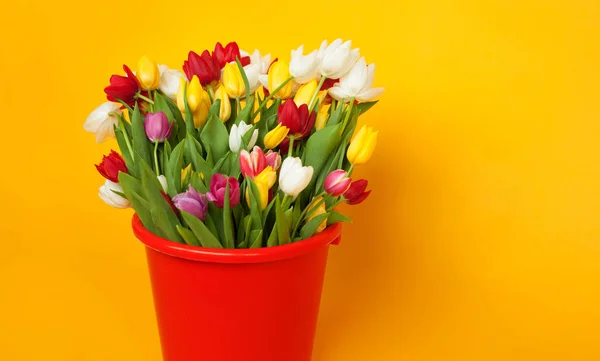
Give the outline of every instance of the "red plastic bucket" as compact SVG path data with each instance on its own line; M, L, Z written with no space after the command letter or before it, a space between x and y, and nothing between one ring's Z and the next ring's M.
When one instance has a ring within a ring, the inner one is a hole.
M306 240L283 246L255 249L209 249L185 245L166 240L154 235L144 228L138 217L133 216L133 230L137 238L146 245L146 252L164 361L310 361L312 352L329 245L340 243L341 225L337 224Z

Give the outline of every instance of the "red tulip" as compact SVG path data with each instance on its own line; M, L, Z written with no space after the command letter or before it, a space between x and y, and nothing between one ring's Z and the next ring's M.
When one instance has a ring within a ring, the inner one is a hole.
M266 166L267 161L263 150L256 145L250 153L244 149L240 153L240 166L242 174L251 178L255 177L263 171Z
M209 51L205 50L201 56L191 50L188 55L188 59L183 63L183 69L188 79L192 79L195 74L199 78L200 82L203 86L218 82L220 79L221 74L219 65L214 58L210 55Z
M311 112L309 116L308 106L304 103L298 108L292 99L288 99L278 110L278 122L289 128L289 135L298 138L303 138L309 135L314 126L316 117L316 112Z
M366 188L368 184L368 181L364 179L361 179L356 181L351 184L349 189L345 192L343 196L346 200L346 203L350 205L355 205L360 203L364 201L368 197L371 192L370 190L365 192Z
M333 79L327 78L323 83L323 84L320 89L321 91L323 90L327 90L332 87L337 83L339 82L339 79Z
M118 176L119 172L128 173L128 171L124 160L121 155L112 150L108 156L103 156L101 163L96 165L95 164L96 168L101 175L108 180L114 183L119 183Z
M242 65L243 66L250 64L250 57L248 56L242 57L238 46L236 42L230 42L224 47L218 42L215 46L212 56L216 62L219 66L219 69L222 69L227 63L236 61L236 58L239 58Z
M112 75L110 79L110 85L104 88L104 92L106 93L108 101L117 102L120 100L133 107L135 104L135 98L140 88L138 80L131 70L125 65L122 66L127 76L116 75Z

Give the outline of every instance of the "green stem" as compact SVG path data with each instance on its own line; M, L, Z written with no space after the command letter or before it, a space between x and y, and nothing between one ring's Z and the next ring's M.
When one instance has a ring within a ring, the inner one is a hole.
M352 173L354 168L354 164L351 164L348 171L347 170L348 176L351 176Z
M348 111L344 120L342 124L342 131L346 129L345 128L352 112L354 105L355 99L353 96L350 101L350 103Z
M156 140L154 150L154 154L155 170L158 177L160 174L159 169L158 158L157 154L158 146L159 142L157 141Z
M339 197L341 198L333 204L328 208L327 207L327 212L329 212L339 205L340 204L345 202L345 199L343 197Z
M134 164L135 162L135 157L133 151L132 146L129 139L129 136L124 126L123 121L121 121L120 124L121 129L124 134L124 138L130 155L131 155L131 159Z
M286 194L285 194L281 201L283 210L287 210L288 209L291 203L292 199L292 197Z
M137 97L142 99L153 105L154 105L154 101L151 99L145 96L140 93L139 94L138 92Z
M319 92L322 86L327 78L323 76L322 76L314 93L309 103L308 108L308 109L312 110L314 103Z
M213 89L211 85L208 85L207 87L207 91L210 97L211 103L213 102L215 98L215 94Z
M234 98L236 99L236 113L239 114L241 110L240 98L238 97Z
M274 90L262 101L257 110L252 116L250 119L253 121L254 119L274 96L280 90L288 83L293 79L293 75L286 80L282 83Z
M289 140L290 138L289 144L288 157L293 157L293 149L294 145L295 137L290 137Z

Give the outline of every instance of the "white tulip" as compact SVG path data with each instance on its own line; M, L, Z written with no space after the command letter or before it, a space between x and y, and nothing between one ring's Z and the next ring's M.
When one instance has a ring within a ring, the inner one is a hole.
M349 101L353 98L360 102L365 102L373 100L383 93L384 88L372 88L374 80L375 64L371 64L367 65L364 57L358 61L346 75L341 78L339 82L333 87L329 89L329 94L335 99L339 101Z
M97 143L103 142L110 137L114 137L114 127L118 122L118 115L121 115L120 104L109 102L105 102L93 111L87 118L84 124L84 129L89 132L96 134L96 139Z
M114 191L121 193L123 193L123 188L117 183L111 182L110 180L106 180L104 185L100 187L99 192L99 196L104 202L113 207L118 208L127 208L130 206L130 202L125 198L113 192Z
M261 74L261 65L259 64L249 64L243 68L249 83L250 93L252 93L256 91L260 85L259 77Z
M165 176L166 175L160 175L157 177L161 185L164 192L167 193L168 193L168 185L167 180Z
M351 49L351 41L347 41L343 43L341 39L337 39L328 46L326 40L322 44L318 54L318 59L320 59L320 72L322 76L331 79L338 79L345 75L356 62L360 56L359 49Z
M161 92L167 96L172 99L176 99L177 94L179 87L179 83L182 77L186 77L183 73L178 70L168 68L168 66L162 64L158 66L160 74L160 79L159 88Z
M232 125L229 137L229 146L231 151L235 153L239 153L241 147L242 137L254 126L246 124L244 121L241 121L239 125ZM255 129L248 144L247 143L246 149L249 150L253 148L258 138L258 129Z
M251 54L250 54L242 50L240 50L240 54L242 57L247 56L251 57L250 58L250 64L256 64L260 65L260 69L259 73L262 74L267 74L269 67L271 63L271 54L268 54L262 57L259 51L260 50L253 50L255 51Z
M293 196L294 198L308 186L312 178L314 170L312 166L303 167L300 158L296 157L287 157L283 162L281 166L279 180L279 185L282 191L287 195Z
M316 78L319 63L317 61L317 55L319 51L315 50L307 55L303 55L303 44L297 49L291 51L291 59L289 67L290 74L293 76L295 81L301 84L307 83Z

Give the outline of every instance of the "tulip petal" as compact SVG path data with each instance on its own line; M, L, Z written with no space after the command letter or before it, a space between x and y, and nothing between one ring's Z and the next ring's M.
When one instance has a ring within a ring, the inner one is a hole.
M384 88L373 88L361 93L356 96L356 100L360 102L366 102L374 100L378 97L384 92Z
M344 100L348 101L351 97L346 91L345 89L339 86L334 86L328 90L330 95L335 99L339 101L344 101Z

